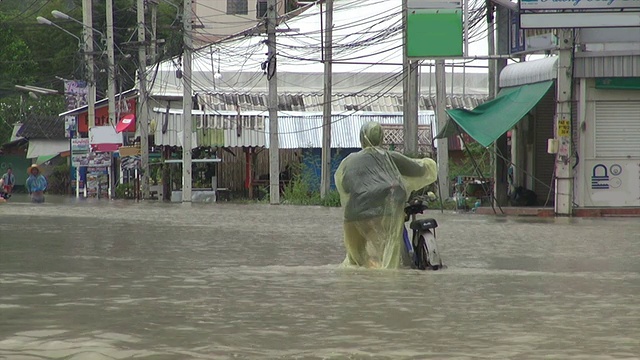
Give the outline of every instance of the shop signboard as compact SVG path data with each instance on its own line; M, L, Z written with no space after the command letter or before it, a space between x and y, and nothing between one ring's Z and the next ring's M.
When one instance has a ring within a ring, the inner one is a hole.
M89 138L74 138L76 139L71 139L71 149L73 153L84 153L89 152L90 148Z
M112 162L112 154L108 152L86 152L88 153L76 154L74 153L72 156L72 160L73 166L80 167L110 167Z
M571 10L602 9L636 9L640 8L640 0L519 0L520 10Z

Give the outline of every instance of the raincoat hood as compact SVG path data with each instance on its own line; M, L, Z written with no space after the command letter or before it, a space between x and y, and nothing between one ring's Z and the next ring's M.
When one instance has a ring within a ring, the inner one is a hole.
M368 122L361 127L360 134L360 140L362 148L375 147L382 145L383 135L383 131L382 127L379 123L375 122Z

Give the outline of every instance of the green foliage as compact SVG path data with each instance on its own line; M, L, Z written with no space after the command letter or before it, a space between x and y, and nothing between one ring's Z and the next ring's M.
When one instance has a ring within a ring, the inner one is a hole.
M282 195L284 204L301 205L315 205L331 207L340 207L340 200L339 193L334 190L331 191L322 199L318 188L312 188L312 185L318 182L313 179L312 173L313 173L312 169L308 169L306 165L302 164L292 164L293 180L284 188L283 197Z
M456 207L456 202L452 199L445 199L441 205L440 198L432 199L427 200L427 206L432 210L438 210L442 209L447 210L463 210ZM466 208L465 210L469 210L473 208L478 198L470 197L464 200Z
M13 85L35 85L53 89L62 90L62 83L57 77L69 79L86 79L86 71L82 54L79 48L82 44L74 37L57 28L37 23L36 17L41 16L50 20L82 40L82 26L72 21L52 18L51 10L59 10L78 20L82 20L82 5L80 0L35 0L27 2L19 0L1 0L0 5L0 98L17 92ZM135 73L137 69L137 46L128 46L124 43L137 39L136 0L114 0L114 41L116 45L117 88L121 90L129 89L134 85ZM166 40L159 52L159 59L165 59L179 54L182 50L182 40L181 25L178 15L183 1L171 0L158 3L157 38ZM107 82L107 60L105 40L99 33L94 32L95 70L98 94L104 94ZM106 33L105 2L94 2L93 27L101 32Z
M0 73L0 88L5 91L12 90L13 84L28 83L34 80L33 75L37 68L37 64L32 58L32 54L26 42L18 36L14 30L3 24L0 28L0 62L2 70ZM4 17L0 15L0 21Z
M465 155L461 163L454 162L450 162L449 169L450 178L455 178L458 176L478 176L478 171L474 165L474 161L483 176L487 178L492 177L491 164L491 154L489 150L478 143L475 142L471 143L467 143L466 145L469 151L464 151Z
M134 184L132 183L126 183L122 184L118 184L115 189L115 197L119 199L133 199L135 198L134 193Z
M68 164L62 164L57 166L56 166L48 177L48 187L47 191L52 194L67 194L70 188L71 180L70 168Z

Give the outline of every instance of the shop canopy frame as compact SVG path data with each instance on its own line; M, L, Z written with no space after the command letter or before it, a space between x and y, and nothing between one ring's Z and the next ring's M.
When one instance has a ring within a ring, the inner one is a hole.
M505 88L493 99L480 105L472 110L460 109L454 109L446 110L449 117L444 128L439 131L436 140L457 135L457 127L464 131L482 146L488 147L500 137L509 131L535 107L554 84L554 79L540 82Z

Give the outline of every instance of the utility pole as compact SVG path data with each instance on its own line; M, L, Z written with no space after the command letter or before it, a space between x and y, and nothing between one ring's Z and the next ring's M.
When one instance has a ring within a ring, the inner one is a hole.
M182 61L183 65L183 139L183 177L182 202L191 202L192 198L192 129L193 126L191 113L192 107L192 68L191 70L192 61L192 0L184 0L184 12L183 16L184 26L183 42L184 44Z
M149 113L148 108L148 97L146 79L147 81L146 70L147 61L146 54L146 40L145 17L145 0L137 0L138 46L139 67L138 71L140 88L138 102L137 125L139 126L141 159L141 172L140 181L141 185L142 199L149 199L149 157L148 134L148 117Z
M157 42L157 22L158 0L150 0L149 5L151 12L151 32L150 51L150 55L151 63L155 65L157 54L158 49Z
M332 47L333 7L333 0L326 0L326 21L324 45L324 52L325 56L324 61L324 93L323 116L322 162L321 169L321 198L323 198L330 192L331 176L331 139L332 117Z
M494 197L495 205L499 207L506 205L508 192L508 169L510 165L503 157L507 157L508 152L507 137L505 133L494 142L494 162L494 177ZM509 10L499 5L495 8L496 12L495 25L496 23L495 33L494 54L501 55L509 55ZM499 92L499 77L502 70L506 65L506 59L495 59L490 61L493 63L492 69L493 85L493 91L489 94L493 99Z
M572 50L575 45L571 29L558 29L558 40L559 44L558 57L558 70L556 96L555 138L559 141L558 151L555 164L556 179L555 190L555 214L560 215L568 216L572 215L573 201L573 169L571 165L571 156L572 152L571 139L571 109L572 65Z
M407 101L407 107L406 116L404 120L404 127L405 135L404 139L405 153L411 155L417 155L418 151L418 102L419 94L418 90L419 80L418 61L409 61L408 67L409 71L407 75L408 84Z
M438 131L444 129L447 123L446 104L446 77L444 60L436 60L436 72L435 76L436 84L436 119L438 127ZM442 138L437 140L437 152L438 174L438 183L439 191L445 199L450 196L449 173L448 138Z
M491 58L491 56L496 55L495 46L495 32L494 13L495 7L491 1L492 0L486 0L487 8L487 20L488 34L487 38L488 44L488 54ZM497 93L496 78L495 71L496 73L496 67L495 60L489 60L488 75L489 99L493 99Z
M92 0L83 0L82 4L83 12L83 29L85 45L85 55L87 68L88 98L87 100L88 104L88 127L90 131L95 126L95 112L96 92L96 88L94 70L94 62L93 53L94 49L93 45Z
M280 168L278 132L278 106L277 83L276 50L276 33L277 11L277 0L267 0L267 22L266 20L268 39L268 57L266 71L267 69L268 89L269 131L270 141L269 154L270 176L270 204L280 204L279 180Z
M407 35L406 26L407 22L408 0L403 0L402 5L402 12L404 28L403 49L403 116L404 146L404 154L416 155L418 147L418 85L419 81L418 68L418 61L409 61L407 53Z
M107 88L108 102L108 111L109 123L113 126L117 120L116 118L115 89L115 67L114 46L113 11L113 0L106 0L106 23L107 29L106 29L108 64L108 84Z

